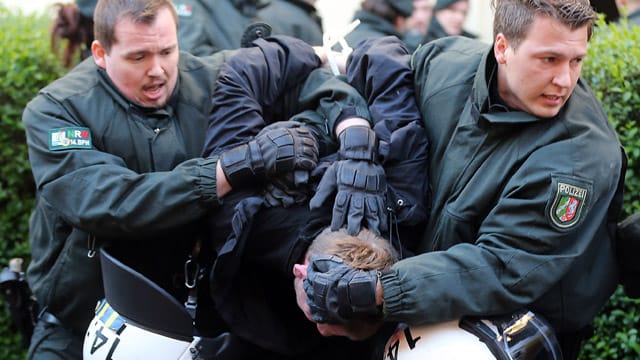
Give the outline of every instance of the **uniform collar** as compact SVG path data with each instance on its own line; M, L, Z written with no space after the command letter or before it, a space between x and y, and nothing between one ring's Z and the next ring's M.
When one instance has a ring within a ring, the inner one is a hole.
M537 117L525 112L510 109L500 97L497 88L497 63L491 45L479 64L474 81L474 86L472 92L472 100L480 111L481 118L490 123L501 124L508 124L529 123L541 120Z

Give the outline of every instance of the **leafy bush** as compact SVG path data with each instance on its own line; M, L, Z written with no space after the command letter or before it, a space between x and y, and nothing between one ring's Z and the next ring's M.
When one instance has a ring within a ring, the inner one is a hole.
M0 51L0 127L0 164L0 206L3 210L0 214L0 267L6 266L12 257L21 257L29 261L28 219L33 203L34 186L28 160L25 136L21 120L22 111L29 100L34 97L39 89L61 75L64 71L59 62L50 52L49 32L50 18L42 14L26 15L20 12L10 11L0 3L0 43L3 47ZM5 302L0 297L0 359L24 359L24 350L21 338L10 319Z
M618 23L607 24L600 18L589 47L589 53L584 65L582 76L590 85L603 105L611 122L617 130L620 140L628 155L628 168L625 180L624 216L640 211L640 136L638 127L640 120L640 46L640 28L629 25L625 19ZM583 347L580 359L609 359L630 360L640 358L640 300L628 299L620 287L594 322L595 334Z

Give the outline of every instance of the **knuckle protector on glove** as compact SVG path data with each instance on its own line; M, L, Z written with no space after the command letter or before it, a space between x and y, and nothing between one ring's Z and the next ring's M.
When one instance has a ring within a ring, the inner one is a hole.
M294 169L295 161L294 144L293 137L286 128L276 128L264 134L264 137L259 137L255 140L260 144L260 148L263 150L263 154L266 164L267 174L273 174L280 172L292 171Z
M368 192L378 192L382 190L386 190L386 177L382 168L378 169L379 165L369 163L360 161L348 161L348 160L341 163L341 168L338 172L339 179L338 182L340 185L344 185Z
M378 141L375 133L371 128L364 126L351 126L343 130L338 136L340 144L339 154L342 159L364 160L369 161L375 161L377 156Z

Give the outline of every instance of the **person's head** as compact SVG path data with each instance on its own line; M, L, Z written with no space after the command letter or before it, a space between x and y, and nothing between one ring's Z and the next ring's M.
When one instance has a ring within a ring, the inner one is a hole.
M464 24L466 20L469 9L469 4L468 0L437 0L434 9L434 16L445 32L449 35L461 35L464 30Z
M549 118L557 115L570 96L576 85L582 69L582 62L587 54L587 44L592 35L596 14L588 0L493 0L494 12L494 40L493 49L498 65L498 91L500 96L511 108L529 113L542 118Z
M293 271L294 277L294 286L298 305L310 321L315 322L312 318L310 309L307 303L307 297L303 287L303 282L306 277L310 256L321 255L333 255L339 257L352 267L363 270L388 270L397 259L397 253L389 241L364 228L357 236L350 236L344 228L334 232L327 228L320 233L313 241L306 253L303 263L294 265ZM382 323L379 319L354 319L347 323L338 325L326 324L317 324L318 331L324 336L344 336L354 340L362 340L371 336L378 330Z
M405 22L407 17L410 16L413 10L413 0L363 0L361 4L361 8L382 18L393 24L398 31L402 31L405 27Z
M415 30L419 32L424 35L426 33L427 29L432 17L435 3L435 0L413 0L413 11L411 15L406 20L405 26L407 30Z
M94 15L94 39L91 49L96 64L105 70L111 80L124 96L136 103L148 107L162 107L166 104L176 85L178 73L177 68L178 61L177 16L172 0L99 0Z

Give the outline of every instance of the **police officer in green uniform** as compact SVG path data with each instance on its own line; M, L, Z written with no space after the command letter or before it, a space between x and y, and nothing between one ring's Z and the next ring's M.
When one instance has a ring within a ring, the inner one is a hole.
M317 18L309 17L312 13L298 10L299 8L283 1L259 0L176 0L175 4L179 18L178 36L181 50L187 51L199 56L209 55L221 50L230 49L236 49L242 46L243 36L248 27L256 23L264 23L268 25L262 32L270 32L274 35L287 35L297 37L311 45L322 45L322 29L318 25ZM306 24L303 28L300 24Z
M361 5L360 9L356 10L353 19L361 21L359 25L344 38L351 47L355 46L363 40L385 36L393 36L402 37L402 33L404 29L404 19L410 16L413 11L413 0L364 0Z
M323 42L323 27L322 20L313 4L314 0L271 0L271 5L260 9L259 16L270 24L273 29L273 34L286 34L303 40L309 44L315 46L320 46Z
M579 77L596 16L587 0L555 1L495 0L494 44L490 46L464 37L447 37L425 45L409 56L396 39L390 37L370 41L353 51L348 73L357 89L374 83L386 89L399 74L413 73L417 100L430 142L429 182L432 188L431 215L416 256L401 260L383 274L358 272L328 259L314 259L308 270L305 290L316 321L339 322L355 308L383 316L388 321L402 321L413 325L448 321L466 315L484 316L509 313L524 307L548 319L557 334L566 360L577 358L581 339L588 335L590 324L619 283L614 250L614 230L621 206L626 157L606 114L590 89ZM358 305L339 295L347 292L359 301ZM357 289L344 280L359 278Z
M263 133L225 152L206 158L201 158L217 73L233 53L223 52L207 58L198 58L178 50L177 17L173 3L167 0L100 0L96 8L96 39L92 44L92 58L84 61L62 78L45 87L25 108L23 117L32 169L37 188L36 203L30 222L32 260L28 267L27 278L42 310L31 343L28 358L81 358L83 336L98 299L104 296L96 250L106 242L128 255L127 262L178 297L187 292L171 280L183 266L195 240L200 236L199 219L207 218L220 205L222 196L234 189L265 181L268 177L294 170L310 171L317 163L318 145L315 136L306 128L281 128ZM322 63L311 47L296 39L273 38L256 42L256 48L238 50L254 63L266 62L275 85L269 88L273 94L290 89L279 85L300 81ZM360 97L354 89L346 87L335 92L349 104L357 104ZM303 61L295 67L288 67L287 54L294 54ZM347 111L334 117L356 113Z

